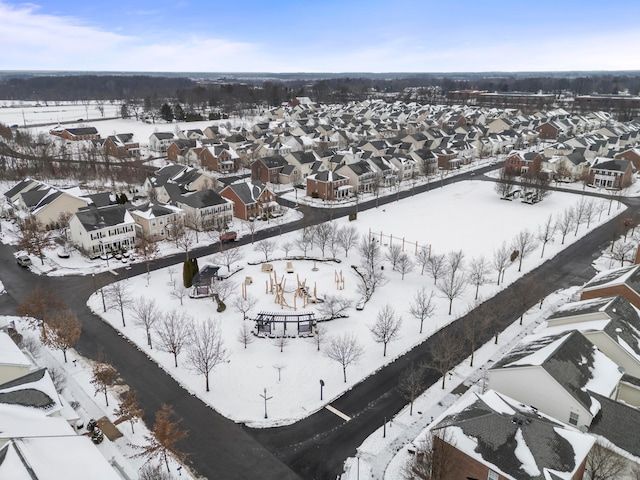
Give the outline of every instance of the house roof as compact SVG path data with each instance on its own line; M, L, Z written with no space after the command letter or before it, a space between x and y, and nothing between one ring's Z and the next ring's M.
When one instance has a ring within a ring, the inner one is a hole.
M87 231L99 229L129 223L134 223L129 213L124 205L117 204L102 207L89 206L78 211L75 215L80 222Z
M95 135L99 134L98 133L97 129L94 127L80 127L78 128L66 128L65 131L74 136Z
M586 457L594 442L592 437L542 414L532 407L526 406L508 397L491 390L481 395L474 393L460 400L460 405L455 406L452 413L446 416L435 427L436 432L444 431L453 441L454 447L471 457L490 465L497 470L515 479L522 480L536 479L545 480L552 478L571 480Z
M640 265L631 265L601 272L584 285L583 291L587 291L595 289L600 289L623 284L627 286L637 293L640 293Z
M233 191L245 205L256 202L257 200L267 187L262 182L256 181L250 182L242 182L229 185L224 188L221 193L228 189Z
M640 430L640 410L616 401L602 395L596 393L592 393L595 399L599 402L601 406L600 410L593 420L588 431L591 433L605 438L620 449L636 457L636 461L640 463L640 443L638 440L638 433Z
M182 195L177 200L178 202L197 209L204 208L211 206L224 204L230 202L218 193L211 189L207 189Z
M263 157L256 161L261 161L268 168L276 168L283 167L289 163L280 155L273 155L271 156Z
M35 408L47 411L59 410L62 406L59 401L55 388L45 368L40 369L18 378L0 385L0 403L5 404L17 405Z
M631 161L623 159L612 159L600 157L597 157L594 161L591 166L592 169L603 170L618 172L624 172L630 167Z
M519 367L538 367L543 369L559 384L585 408L595 415L598 406L587 392L588 389L601 394L610 395L615 388L622 375L616 364L600 351L578 331L572 331L549 335L544 333L528 336L494 365L491 370Z

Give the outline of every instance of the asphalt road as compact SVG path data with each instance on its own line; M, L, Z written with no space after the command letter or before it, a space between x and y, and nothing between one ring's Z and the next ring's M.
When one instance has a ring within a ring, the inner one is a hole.
M81 354L94 360L101 354L117 368L122 382L138 392L138 398L145 411L145 423L152 426L155 413L163 402L170 404L190 435L180 445L183 451L191 453L187 464L201 476L211 479L334 479L341 473L344 459L355 454L356 447L387 418L392 418L406 403L396 389L399 376L408 365L429 362L431 350L440 337L431 337L398 360L387 366L356 386L332 404L353 418L347 423L324 409L306 419L286 427L267 429L250 429L222 417L195 397L191 396L133 345L88 310L85 302L94 289L93 277L38 277L17 265L10 247L2 245L0 249L0 277L8 293L0 296L0 313L13 314L16 307L36 284L64 293L66 301L76 313L83 326L83 333L76 347ZM611 239L614 226L619 223L620 218L614 218L521 279L539 283L545 295L558 289L581 284L593 276L591 263ZM355 207L337 208L329 211L300 206L305 215L304 220L281 226L283 233L328 220L329 216L337 218L355 211ZM502 317L493 319L496 325L482 332L479 341L491 339L495 328L504 328L520 315L521 309L511 305ZM138 264L128 270L120 269L118 278L107 272L94 277L98 286L120 278L145 272L147 266ZM415 188L415 192L400 192L399 199L453 182L472 177L468 174ZM396 196L360 203L357 207L359 211L397 201ZM155 269L182 262L183 254L152 262L151 268ZM280 226L275 225L269 231L256 232L255 241L280 234ZM191 256L205 256L217 251L218 244L192 251ZM638 201L630 199L632 212L619 215L624 217L637 215ZM438 381L438 375L433 371L425 378L427 386ZM461 329L459 320L447 328L456 331ZM507 293L503 292L490 301L501 302ZM238 244L251 243L251 238L243 238ZM480 173L497 167L484 167ZM215 385L210 394L215 396Z

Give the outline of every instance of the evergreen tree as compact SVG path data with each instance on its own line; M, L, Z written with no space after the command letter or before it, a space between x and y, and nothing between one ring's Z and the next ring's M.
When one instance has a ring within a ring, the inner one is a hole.
M190 288L193 284L193 276L192 265L193 265L191 261L188 260L184 262L183 267L183 283L185 288Z
M184 121L186 117L183 109L179 103L173 107L173 112L174 116L177 121Z
M172 122L174 118L174 113L172 108L168 103L164 103L161 107L160 112L160 117L167 122Z

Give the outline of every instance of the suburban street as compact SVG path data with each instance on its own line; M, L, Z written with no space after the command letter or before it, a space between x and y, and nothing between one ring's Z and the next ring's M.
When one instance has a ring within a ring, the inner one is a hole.
M86 301L96 288L116 280L126 275L136 275L146 272L146 264L134 264L130 270L119 269L117 277L109 272L96 275L95 279L84 276L56 277L37 276L16 265L12 247L0 244L0 279L8 292L0 297L0 314L15 314L15 308L36 285L66 293L65 300L81 321L83 329L81 339L74 348L86 358L96 359L101 355L118 370L121 381L137 391L140 404L145 411L144 423L152 425L154 416L162 403L170 404L190 436L179 444L182 450L189 453L188 465L204 478L239 479L334 479L341 473L344 459L355 454L357 446L386 420L392 418L407 402L396 389L402 371L412 364L429 363L431 349L438 344L441 333L431 337L398 360L378 371L331 404L352 419L347 422L325 409L290 426L266 429L251 429L226 419L189 393L132 344L87 308ZM611 219L512 285L511 289L523 282L533 282L540 287L543 297L556 290L582 284L593 276L592 262L612 238L612 232L621 219L637 215L640 202L635 198L622 199L629 207L629 211L613 210ZM352 213L356 207L335 208L331 211L300 205L304 219L255 233L255 241L298 229ZM507 289L486 302L504 303L509 306L500 317L491 318L492 326L479 333L478 345L485 342L520 316L523 308L506 301ZM400 193L400 199L448 184L471 179L469 172ZM184 255L174 255L153 262L151 268L157 269L182 262ZM218 244L191 251L191 257L202 257L217 251ZM376 200L371 200L357 205L359 211L376 208ZM426 383L430 385L438 381L440 375L430 370ZM460 333L463 318L445 328ZM380 206L397 200L395 194L378 200ZM476 170L476 176L499 167L494 165ZM238 241L239 246L252 242L248 235ZM292 207L291 202L281 199L281 203Z

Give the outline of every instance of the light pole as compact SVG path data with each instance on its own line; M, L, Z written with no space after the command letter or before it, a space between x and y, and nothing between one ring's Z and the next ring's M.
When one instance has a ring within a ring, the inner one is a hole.
M323 398L323 388L325 384L325 383L321 378L319 382L320 384L320 399L322 402Z
M264 399L264 418L266 419L268 418L267 411L267 401L271 399L273 397L268 397L267 394L267 390L268 389L264 388L264 393L259 395Z
M102 300L103 308L103 312L106 313L106 305L105 301L104 294L102 287L100 288L100 292ZM95 273L92 273L93 280L94 284L94 289L97 293L97 287Z

